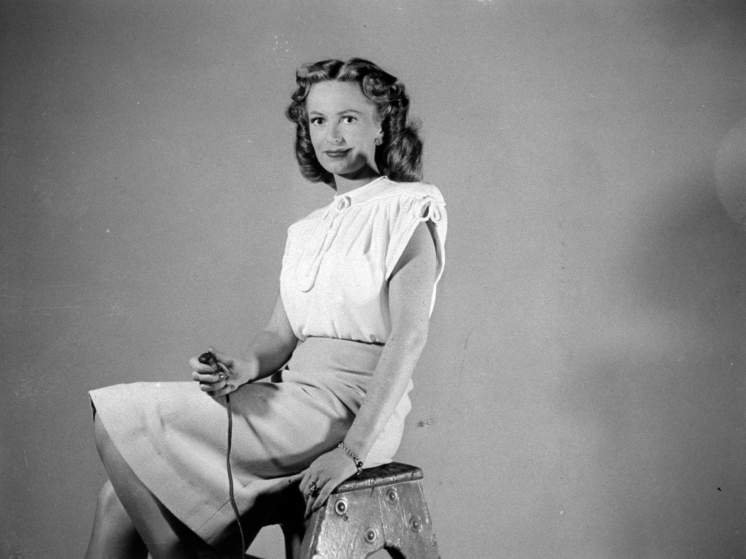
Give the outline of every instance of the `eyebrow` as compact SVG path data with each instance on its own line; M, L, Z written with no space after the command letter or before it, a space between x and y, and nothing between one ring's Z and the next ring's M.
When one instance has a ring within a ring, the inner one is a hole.
M340 115L342 114L349 113L362 114L362 112L354 109L346 109L341 111L340 111L336 114ZM316 110L312 110L307 114L325 115L325 113Z

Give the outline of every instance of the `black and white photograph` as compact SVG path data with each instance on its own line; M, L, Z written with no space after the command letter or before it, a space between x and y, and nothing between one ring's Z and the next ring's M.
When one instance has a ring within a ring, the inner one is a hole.
M729 0L0 0L0 350L4 388L0 393L0 559L84 558L89 559L745 559L746 545L746 1Z

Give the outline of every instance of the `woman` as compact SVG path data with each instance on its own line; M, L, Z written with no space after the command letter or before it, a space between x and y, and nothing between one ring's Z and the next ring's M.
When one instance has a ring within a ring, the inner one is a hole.
M446 227L445 203L437 187L419 182L421 142L407 120L408 98L401 82L369 61L353 59L348 61L328 60L301 67L287 115L296 125L296 154L303 176L334 188L332 202L289 227L280 280L280 296L269 321L242 358L216 353L217 365L195 357L190 360L194 382L125 384L92 391L97 446L109 478L101 492L87 557L144 557L147 549L155 559L193 556L193 535L214 545L234 519L226 489L226 395L234 424L232 458L236 502L246 522L267 496L296 485L305 497L306 515L322 505L335 487L361 469L390 461L399 445L410 404L411 375L424 346L437 283L443 270ZM269 519L257 518L257 528Z

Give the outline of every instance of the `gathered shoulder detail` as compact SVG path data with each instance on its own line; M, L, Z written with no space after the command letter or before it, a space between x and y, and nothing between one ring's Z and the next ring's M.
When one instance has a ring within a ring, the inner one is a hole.
M440 191L436 186L425 183L406 183L399 185L400 191L389 209L389 240L386 258L386 280L390 278L418 225L423 222L427 223L434 242L437 260L436 286L442 274L445 262L445 241L447 233L447 221L446 203Z
M419 221L432 221L436 223L441 221L445 215L445 202L438 189L434 187L431 189L423 189L418 192L406 192L401 195L401 204L404 210Z

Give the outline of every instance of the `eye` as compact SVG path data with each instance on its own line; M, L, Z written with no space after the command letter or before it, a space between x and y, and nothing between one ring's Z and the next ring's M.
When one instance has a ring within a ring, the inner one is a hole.
M309 119L310 124L314 126L320 126L324 121L323 117L320 117L316 116L318 117L313 117Z
M357 117L353 115L346 115L342 117L342 121L347 124L352 124L352 123L357 121Z

